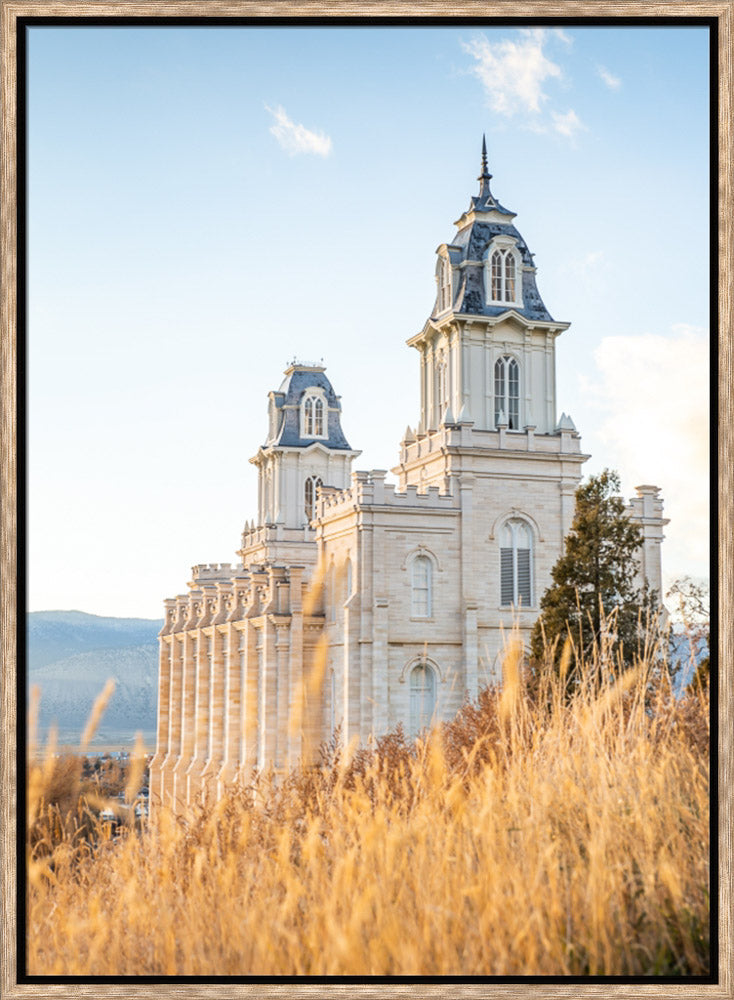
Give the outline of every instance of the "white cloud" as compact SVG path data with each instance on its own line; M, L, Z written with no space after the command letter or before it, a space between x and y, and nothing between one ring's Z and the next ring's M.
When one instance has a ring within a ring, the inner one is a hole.
M477 61L471 69L483 85L489 106L497 113L510 117L519 113L538 113L548 97L543 88L544 82L550 78L561 78L562 69L547 57L543 50L548 34L544 29L520 29L518 40L506 39L491 43L485 34L481 34L461 46Z
M282 106L272 109L266 105L266 109L273 115L275 122L269 130L275 137L283 149L291 156L302 153L318 155L324 157L328 156L332 149L332 139L322 132L313 132L301 124L294 123L288 116L285 110Z
M600 408L604 416L598 433L605 446L604 463L619 470L627 493L637 484L652 483L661 487L666 516L671 518L663 548L663 570L668 579L686 574L705 576L708 572L709 434L709 341L705 330L680 324L669 335L617 336L604 338L595 354L598 376L581 387L592 408Z
M598 74L605 84L611 89L616 90L620 88L622 82L620 78L616 77L603 66L599 65L597 69Z
M547 81L563 79L563 69L547 55L546 48L550 40L558 41L569 47L574 40L560 29L550 30L536 28L519 30L514 37L492 42L484 33L461 45L476 61L470 69L483 86L488 106L496 113L507 118L517 116L523 119L522 126L537 133L556 133L570 139L585 127L574 110L570 109L564 114L552 110L545 116L550 97L547 91Z
M551 112L551 116L553 123L553 129L560 134L569 138L574 136L576 132L585 129L585 127L573 109L569 109L564 115L557 112Z

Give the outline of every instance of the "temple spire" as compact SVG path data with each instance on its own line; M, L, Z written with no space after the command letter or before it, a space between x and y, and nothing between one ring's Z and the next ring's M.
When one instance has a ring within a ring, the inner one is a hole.
M492 176L488 171L486 141L486 135L483 134L482 149L482 155L481 172L477 179L480 180L480 189L477 202L493 201L490 189L489 182Z
M486 135L483 133L482 152L482 171L478 178L479 179L490 179L492 175L488 173L486 142Z

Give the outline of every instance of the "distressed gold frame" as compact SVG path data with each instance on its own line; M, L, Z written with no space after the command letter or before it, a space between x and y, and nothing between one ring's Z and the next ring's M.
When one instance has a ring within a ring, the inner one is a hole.
M732 728L734 724L733 673L725 655L734 648L734 517L732 487L732 439L734 424L732 351L734 344L734 177L733 148L733 0L664 0L655 3L644 0L531 0L517 4L508 0L427 0L397 3L387 0L103 0L0 0L0 28L2 40L0 188L1 221L0 240L0 625L1 674L0 819L2 917L0 925L0 993L6 997L143 997L211 998L358 996L368 999L387 996L481 998L490 997L565 998L625 998L658 997L734 998L732 910ZM216 17L315 16L323 17L416 16L487 17L597 17L614 18L699 16L717 18L719 33L719 375L719 623L719 765L720 965L718 985L575 983L380 984L376 983L215 984L72 983L18 984L16 961L16 810L15 806L17 718L15 656L17 620L16 581L16 387L19 373L16 362L16 92L16 20L27 16L162 17Z

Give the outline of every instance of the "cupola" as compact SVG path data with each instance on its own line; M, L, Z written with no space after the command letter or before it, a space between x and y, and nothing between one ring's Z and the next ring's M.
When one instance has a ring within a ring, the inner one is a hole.
M515 213L504 207L493 195L490 184L492 178L487 165L486 139L483 137L479 194L471 197L470 206L455 223L457 231L451 243L443 244L436 251L438 258L436 272L438 292L432 318L437 319L452 313L497 317L511 309L526 319L553 322L537 290L533 257L520 233L513 224Z

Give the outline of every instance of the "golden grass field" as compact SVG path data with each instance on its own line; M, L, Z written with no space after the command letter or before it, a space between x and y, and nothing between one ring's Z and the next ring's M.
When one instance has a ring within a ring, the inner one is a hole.
M113 840L94 817L100 801L79 795L74 759L37 760L29 766L29 806L27 972L32 975L427 975L697 975L709 973L709 850L708 693L698 688L675 700L664 677L651 685L649 656L615 683L593 683L598 663L585 667L581 686L570 702L550 672L532 700L521 680L521 652L512 644L505 661L503 689L486 691L451 723L437 726L414 746L395 732L368 750L324 749L322 768L303 768L276 783L266 776L182 821L157 812L143 832L128 828ZM140 771L129 776L128 798L133 799Z

